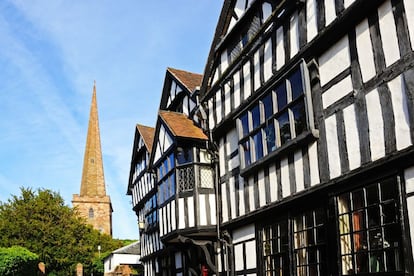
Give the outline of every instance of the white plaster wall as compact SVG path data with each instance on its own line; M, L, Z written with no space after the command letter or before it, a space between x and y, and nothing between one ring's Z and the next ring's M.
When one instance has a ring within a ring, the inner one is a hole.
M322 94L323 108L327 108L327 107L341 99L353 91L352 81L350 75L349 75L342 80L331 87Z
M282 197L286 197L290 195L291 195L290 181L289 176L289 167L288 160L289 159L285 158L281 160L280 165L281 176L282 190Z
M341 172L340 157L339 152L338 137L337 133L336 116L332 115L326 119L325 122L326 136L328 156L329 167L330 179L340 176Z
M349 165L349 169L352 170L357 168L361 165L360 146L359 138L358 133L357 120L355 112L355 106L352 104L344 109L343 112L344 116L345 132L346 143L348 154Z
M299 192L305 189L304 184L304 175L303 170L304 172L303 163L302 152L303 151L299 150L294 153L294 162L295 174L296 188L296 192Z
M388 83L389 88L391 92L391 97L392 101L393 113L395 118L395 122L396 144L397 150L401 150L408 147L412 145L411 136L410 125L409 114L406 95L406 88L403 80L401 75L400 75Z
M409 32L412 48L414 51L414 1L410 0L404 0L404 3L407 20L407 24L409 29Z
M276 167L273 163L269 168L269 175L270 189L270 193L271 201L273 202L277 201L278 197L278 186L276 172Z
M262 170L261 169L258 173L258 183L259 201L259 206L261 207L266 205L266 197L265 180L264 171Z
M325 85L328 82L344 70L350 66L349 42L347 36L345 36L341 39L325 52L319 59L319 69L321 86Z
M307 33L307 42L309 42L318 34L317 23L316 1L317 0L306 0L306 5Z
M363 21L356 26L356 41L358 54L358 58L360 65L362 77L364 82L366 82L376 75L372 45L370 37L368 20L364 19Z
M380 31L382 40L384 53L385 57L386 66L390 65L397 61L400 57L399 53L399 49L397 36L396 29L392 8L391 1L386 1L379 7L378 11Z
M381 106L378 92L375 88L373 91L369 92L366 96L367 113L368 117L369 127L368 131L369 131L370 144L371 156L372 161L374 161L384 156L385 156L385 145L383 129L384 129L384 124L382 118Z

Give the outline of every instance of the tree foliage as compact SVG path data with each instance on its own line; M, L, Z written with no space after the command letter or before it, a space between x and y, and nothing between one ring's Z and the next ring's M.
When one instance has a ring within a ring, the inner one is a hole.
M72 275L77 263L82 263L84 266L84 271L88 272L93 269L92 263L98 253L98 245L100 245L102 251L111 251L122 246L122 242L113 239L109 236L101 233L90 226L86 224L85 220L79 217L75 209L71 208L65 204L63 199L58 193L45 189L38 189L36 192L29 188L21 188L21 196L14 195L5 203L0 202L0 243L0 247L10 247L16 245L22 246L39 255L39 260L45 262L47 272L57 275Z
M14 246L9 248L0 248L0 275L6 276L19 275L26 276L36 275L38 260L39 256L35 254L23 247L18 246Z

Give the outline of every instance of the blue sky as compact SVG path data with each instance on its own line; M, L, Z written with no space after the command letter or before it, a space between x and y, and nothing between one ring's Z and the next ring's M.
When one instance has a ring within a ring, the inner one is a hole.
M203 71L222 4L220 0L179 0L149 1L127 0L116 1L104 0L73 1L49 0L1 0L0 5L0 196L0 201L7 201L11 194L20 195L20 187L45 188L59 192L69 206L73 195L79 193L83 158L93 83L96 79L101 139L107 192L111 197L113 208L113 237L138 239L137 219L131 208L130 197L126 193L135 123L154 126L166 69L170 67L199 73Z

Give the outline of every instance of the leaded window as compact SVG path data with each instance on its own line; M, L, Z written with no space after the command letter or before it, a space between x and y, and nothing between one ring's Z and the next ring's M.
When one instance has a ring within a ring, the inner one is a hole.
M337 204L338 208L337 219L339 230L339 239L342 275L351 275L368 273L393 272L402 270L401 251L401 230L398 212L398 180L395 176L353 191L342 194L337 197Z
M239 145L242 167L245 168L258 161L280 148L283 148L289 141L297 139L302 134L311 130L313 124L311 123L312 117L308 76L307 70L304 62L302 62L288 73L276 83L246 111L241 114L237 121L239 137Z
M261 244L260 251L261 275L276 275L285 276L290 275L290 268L293 267L293 275L298 276L319 276L326 275L326 218L324 210L319 208L309 210L283 220L276 221L275 223L262 227L259 234Z
M175 164L174 153L167 156L162 160L157 167L158 177L158 198L159 204L161 204L168 200L176 194L176 187L175 172L174 167L175 169Z

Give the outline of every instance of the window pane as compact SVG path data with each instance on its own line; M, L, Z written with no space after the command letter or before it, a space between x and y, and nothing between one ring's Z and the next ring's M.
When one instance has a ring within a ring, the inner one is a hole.
M242 136L244 137L249 133L248 122L248 113L246 112L245 114L240 117L241 126L242 130Z
M189 163L193 162L193 159L192 148L180 148L180 146L177 150L177 161L178 165L186 164Z
M283 82L276 88L277 102L278 112L280 112L287 104L287 97L286 84L287 83Z
M280 135L281 146L282 145L284 144L291 139L291 133L290 129L288 112L284 111L286 112L282 113L278 119Z
M296 136L300 135L306 128L307 126L306 119L306 115L305 106L303 101L301 101L291 107L292 112L294 116L294 120L295 130Z
M374 204L378 203L379 201L378 186L377 184L369 186L366 190L367 192L367 204L368 206Z
M364 193L362 189L361 189L352 193L352 196L353 210L356 210L361 208L365 206Z
M275 129L274 124L272 119L272 122L268 124L265 128L265 137L267 145L267 152L269 153L273 151L277 148L276 143Z
M380 185L381 191L381 195L382 201L388 200L391 199L395 199L398 192L397 189L397 182L395 178L392 178L388 179L381 181Z
M243 143L242 144L242 150L244 158L244 165L247 166L251 164L250 151L250 145L249 140L247 140Z
M272 92L271 92L263 98L262 101L264 109L264 111L265 119L269 119L273 114L273 105L272 96Z
M251 110L252 122L252 128L254 129L260 125L260 109L259 105L257 105Z
M263 150L262 133L260 129L253 137L253 140L255 148L255 161L256 161L260 160L263 156Z
M303 86L302 76L300 68L292 74L289 78L289 80L292 92L292 100L294 100L302 95L304 91Z

